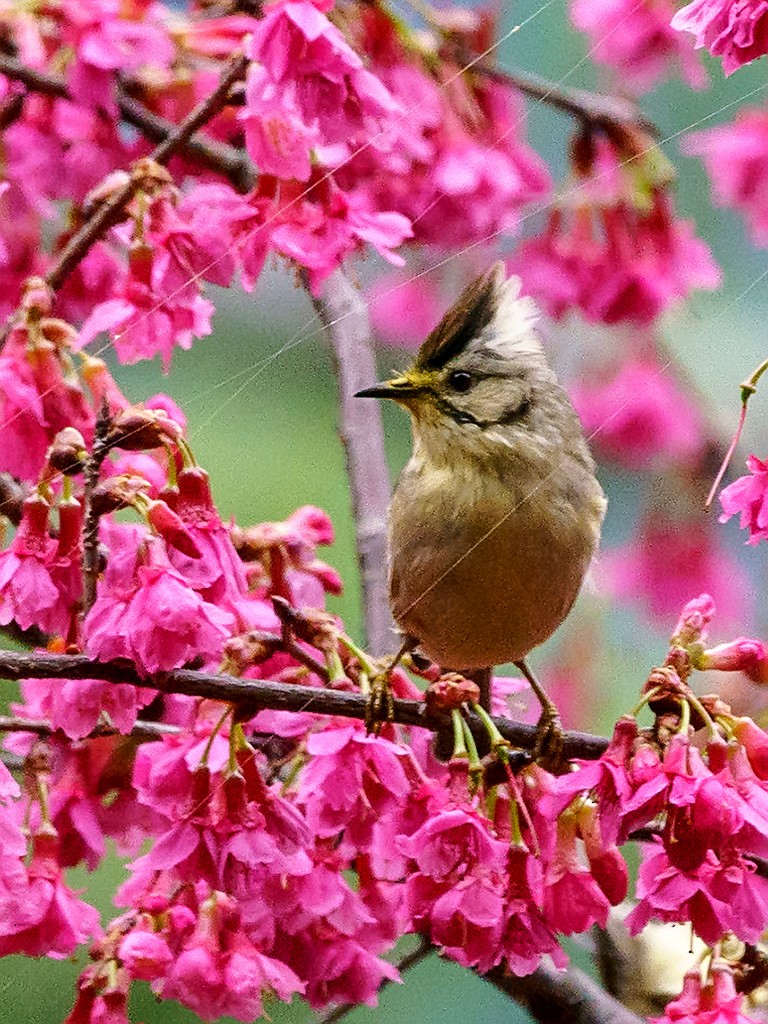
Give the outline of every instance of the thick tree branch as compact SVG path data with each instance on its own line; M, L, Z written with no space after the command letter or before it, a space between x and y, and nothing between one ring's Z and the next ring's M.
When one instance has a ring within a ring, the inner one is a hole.
M556 1020L560 1024L645 1024L644 1019L636 1015L607 993L594 981L583 972L572 967L563 973L549 963L543 963L536 971L525 977L516 977L500 967L480 976L525 1007L535 1020L548 1024Z
M372 655L381 655L391 650L395 642L388 595L387 572L387 512L390 495L389 473L385 453L383 428L379 403L374 399L355 399L356 392L374 384L376 379L375 358L365 302L343 269L339 267L326 281L322 296L311 299L330 341L339 389L339 431L345 451L355 525L358 562L361 574L366 643Z
M202 165L227 177L238 190L245 193L253 187L255 180L255 171L246 153L238 148L193 134L183 146L184 155L197 161ZM130 83L119 82L117 89L117 102L122 120L136 128L150 141L158 144L171 137L177 128L176 124L154 113L130 92ZM70 95L64 77L29 67L14 57L0 54L0 74L25 85L27 90L51 96L69 99ZM17 99L23 100L21 93Z
M264 680L255 680L185 669L144 677L128 662L97 662L85 655L75 655L0 651L0 678L19 680L27 678L94 679L115 683L128 683L169 693L177 693L237 704L246 704L253 715L261 708L295 712L310 711L317 714L365 720L369 700L364 694ZM394 723L421 727L437 732L451 728L449 720L428 714L424 702L394 698ZM609 744L606 738L574 731L564 733L564 758L598 758ZM494 719L499 730L512 746L527 751L533 750L537 742L537 727L499 717ZM479 738L487 735L479 719L470 713L468 720L473 731Z

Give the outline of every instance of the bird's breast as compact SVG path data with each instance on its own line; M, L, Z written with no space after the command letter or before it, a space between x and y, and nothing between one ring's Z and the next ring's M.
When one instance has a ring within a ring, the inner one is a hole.
M473 466L434 469L415 459L405 468L393 498L390 543L390 581L394 616L403 630L419 639L424 652L446 668L469 669L519 660L554 632L573 604L598 543L604 503L601 490L593 475L579 467L522 482L473 471Z

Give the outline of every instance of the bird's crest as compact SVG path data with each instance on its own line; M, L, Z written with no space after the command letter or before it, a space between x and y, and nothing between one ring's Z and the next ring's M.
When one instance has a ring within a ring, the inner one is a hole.
M506 279L504 264L500 261L468 285L459 298L425 340L418 353L414 368L421 370L440 370L475 339L482 339L482 345L503 358L526 352L540 352L540 345L532 330L537 320L536 306L530 298L519 296L520 282L518 278Z

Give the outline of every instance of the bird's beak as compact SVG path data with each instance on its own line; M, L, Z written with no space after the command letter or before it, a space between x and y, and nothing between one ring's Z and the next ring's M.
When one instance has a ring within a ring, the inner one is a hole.
M405 377L398 377L385 382L381 382L357 392L354 397L390 399L398 401L420 393L425 389Z

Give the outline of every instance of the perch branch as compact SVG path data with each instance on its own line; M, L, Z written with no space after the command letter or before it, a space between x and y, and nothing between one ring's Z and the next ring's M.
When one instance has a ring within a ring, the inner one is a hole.
M379 403L375 400L354 398L356 392L374 384L376 379L375 358L365 302L343 269L339 268L327 279L321 297L312 296L312 303L330 341L339 389L339 431L344 448L355 524L357 553L361 576L364 618L367 647L373 655L383 655L393 647L393 626L388 599L386 520L390 495L389 476L384 444L384 435Z
M307 711L318 714L365 720L369 700L364 694L264 680L245 679L234 676L184 669L144 677L127 661L98 662L85 655L0 651L0 679L17 680L28 678L95 679L115 683L128 683L169 693L176 693L237 704L247 703L253 714L260 708L294 712ZM422 727L437 732L450 727L450 720L428 714L424 702L394 698L394 723ZM599 758L608 745L607 738L574 731L564 733L564 758ZM500 732L515 748L532 751L537 743L537 727L498 717L493 719ZM478 717L469 713L468 722L478 738L488 735Z

